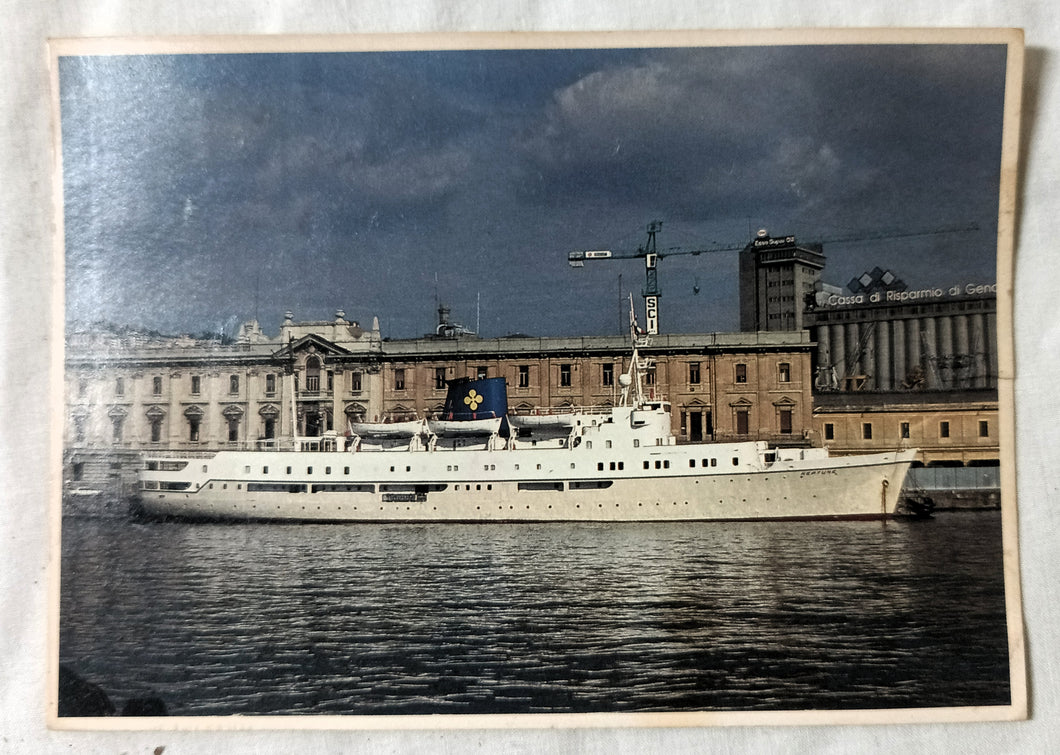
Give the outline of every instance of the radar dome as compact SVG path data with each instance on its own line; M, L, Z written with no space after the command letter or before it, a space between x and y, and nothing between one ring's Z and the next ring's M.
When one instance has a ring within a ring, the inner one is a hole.
M632 382L632 378L629 373L624 373L619 376L619 385L624 388L630 386Z

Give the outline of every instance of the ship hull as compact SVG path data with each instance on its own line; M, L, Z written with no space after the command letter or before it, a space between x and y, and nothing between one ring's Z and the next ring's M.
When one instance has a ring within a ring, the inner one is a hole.
M350 469L351 455L339 453L296 455L222 452L181 483L179 475L169 474L168 489L143 489L139 505L144 515L192 519L345 522L446 522L679 521L879 518L895 515L904 476L915 452L909 451L861 456L777 462L764 469L724 468L732 449L725 449L720 457L723 467L695 468L701 460L678 447L645 460L646 475L637 460L589 463L597 474L581 474L573 463L566 469L541 468L530 460L531 475L513 477L497 466L520 466L518 452L469 452L442 474L417 478L411 465L394 464L393 454L363 454L359 456L386 456L386 460L367 459L362 475ZM270 466L274 471L291 470L279 480L255 475Z

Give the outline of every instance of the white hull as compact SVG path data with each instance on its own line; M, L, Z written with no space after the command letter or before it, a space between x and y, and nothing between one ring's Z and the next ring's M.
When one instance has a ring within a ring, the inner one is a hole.
M514 443L498 450L476 449L385 452L220 452L208 459L189 459L183 470L173 471L172 456L142 473L141 505L146 514L204 519L381 522L408 521L488 522L511 521L653 521L868 518L894 515L904 477L915 450L831 459L821 450L777 452L767 450L764 443L674 445L659 437L660 445L632 444L622 450L606 446L606 427L593 424L575 447L538 448Z

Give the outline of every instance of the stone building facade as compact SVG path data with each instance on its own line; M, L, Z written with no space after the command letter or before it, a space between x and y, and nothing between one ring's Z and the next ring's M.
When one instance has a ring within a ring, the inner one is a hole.
M619 376L627 370L631 347L624 337L537 338L513 337L490 339L455 333L407 340L383 340L377 323L367 330L340 312L330 321L296 322L289 312L275 338L266 337L255 322L245 325L233 343L98 332L73 332L67 337L63 489L90 493L101 490L131 492L139 452L151 449L190 451L277 446L294 435L327 437L344 434L348 420L387 421L440 413L449 379L482 376L507 378L510 411L523 414L548 408L609 405L619 401ZM811 343L805 331L782 333L747 333L655 336L639 353L652 365L646 376L646 390L673 403L673 430L680 440L767 440L777 444L804 445L813 442Z

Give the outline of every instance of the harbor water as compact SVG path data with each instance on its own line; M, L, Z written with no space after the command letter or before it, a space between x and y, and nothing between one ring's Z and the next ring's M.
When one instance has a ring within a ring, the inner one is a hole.
M1009 681L999 512L948 512L923 521L747 522L660 524L198 524L72 517L63 520L59 662L102 688L118 707L131 697L158 696L170 715L495 713L849 709L1009 704Z

